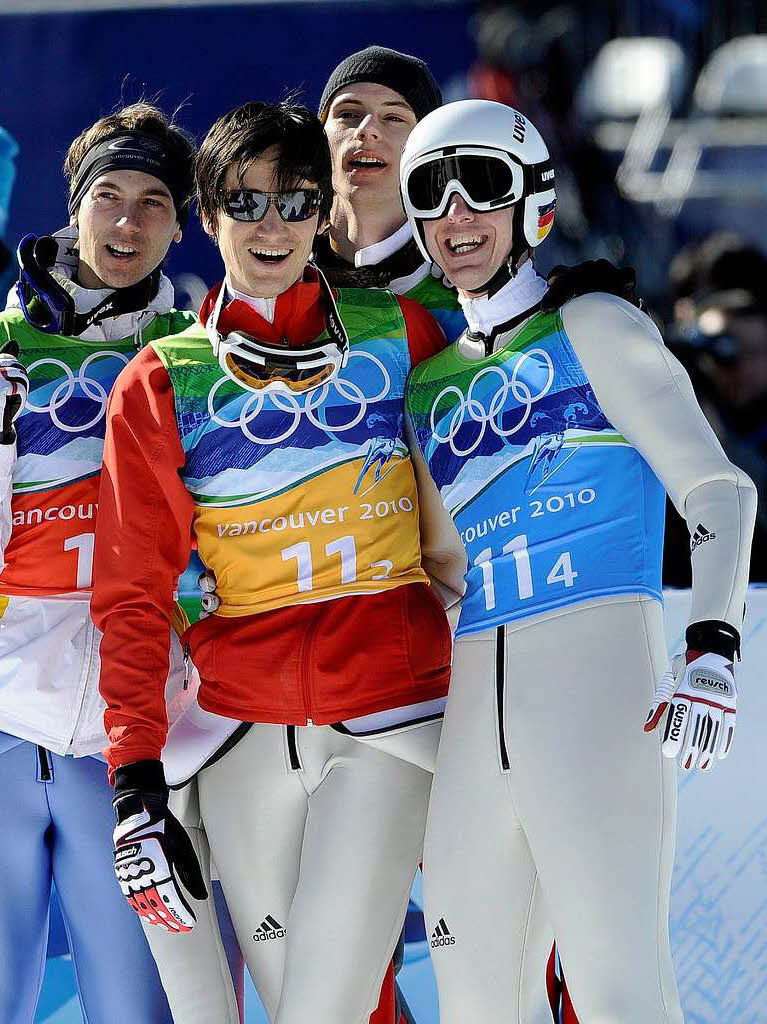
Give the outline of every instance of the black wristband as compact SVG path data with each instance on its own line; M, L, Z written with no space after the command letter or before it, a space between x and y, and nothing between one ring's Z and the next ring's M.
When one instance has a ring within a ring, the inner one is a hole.
M160 795L167 795L168 788L165 780L163 764L160 760L143 760L120 766L115 771L114 778L115 796L135 790Z
M740 660L740 633L732 626L726 622L718 620L705 620L688 625L686 632L687 649L697 651L715 653L734 661L736 653Z

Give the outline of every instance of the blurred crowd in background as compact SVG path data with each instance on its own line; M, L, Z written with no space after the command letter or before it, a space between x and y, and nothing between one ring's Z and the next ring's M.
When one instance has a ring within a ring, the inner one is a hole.
M557 172L558 209L556 227L537 259L540 269L602 256L637 270L638 291L662 330L667 344L689 371L699 399L729 457L748 472L759 488L760 506L751 569L751 581L767 582L767 81L767 5L756 0L625 0L620 5L591 2L552 4L524 2L481 2L470 18L476 51L467 70L442 83L446 101L472 96L502 101L526 112L548 142ZM690 585L689 542L682 520L669 508L663 582L674 587ZM13 180L14 139L0 128L0 239L4 231ZM418 53L415 41L402 39L401 48Z
M565 263L600 256L636 267L639 291L663 332L666 342L689 372L702 407L730 458L748 472L759 489L760 507L752 559L751 581L767 582L767 80L767 5L728 1L713 4L669 0L665 3L627 1L620 10L589 3L555 5L484 3L472 21L478 54L467 75L447 83L446 100L472 95L505 102L526 112L548 141L556 167L558 199L556 238L541 249L544 260ZM674 587L691 585L687 530L682 519L668 506L663 582Z

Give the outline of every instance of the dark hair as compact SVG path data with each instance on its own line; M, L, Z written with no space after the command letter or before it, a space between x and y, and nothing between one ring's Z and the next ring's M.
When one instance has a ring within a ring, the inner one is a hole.
M85 155L102 139L121 131L138 131L154 137L162 142L170 157L178 164L179 178L183 199L177 212L178 220L183 223L194 191L194 173L195 143L193 137L178 125L157 106L142 100L118 109L114 112L101 118L78 135L70 145L63 166L63 173L69 182L70 194L77 171Z
M217 120L207 133L198 152L195 165L198 204L202 217L215 227L220 206L220 195L228 169L234 165L241 183L250 164L272 146L279 147L274 174L278 190L287 192L302 180L315 183L323 193L319 213L321 223L329 217L333 197L331 180L332 170L329 146L323 127L318 118L306 107L285 102L275 105L255 100L234 109Z

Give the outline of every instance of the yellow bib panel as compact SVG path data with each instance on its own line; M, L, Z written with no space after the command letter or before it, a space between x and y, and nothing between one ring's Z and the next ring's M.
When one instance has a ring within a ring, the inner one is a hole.
M429 582L421 566L416 483L403 431L404 386L410 367L409 349L400 305L389 292L342 290L338 306L351 340L347 364L335 378L304 394L251 392L225 373L215 358L201 325L154 345L173 382L179 432L187 458L182 476L197 505L194 526L201 560L216 573L220 616L244 616L290 605L388 589L415 582Z

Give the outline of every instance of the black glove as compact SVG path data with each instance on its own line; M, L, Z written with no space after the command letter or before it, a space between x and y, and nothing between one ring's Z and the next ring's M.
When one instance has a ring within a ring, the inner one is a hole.
M635 271L632 267L618 268L606 259L602 258L597 260L589 260L572 267L558 265L551 269L547 278L548 289L541 300L541 309L545 312L554 312L571 299L592 292L603 292L615 295L643 309L643 304L635 295L636 276Z
M119 767L115 773L115 796L113 802L117 818L114 834L114 859L116 876L125 897L138 915L148 923L161 926L172 933L192 931L196 922L196 916L178 883L196 900L205 900L208 895L198 860L190 839L183 827L168 809L168 787L165 781L162 763L158 760L144 760Z

